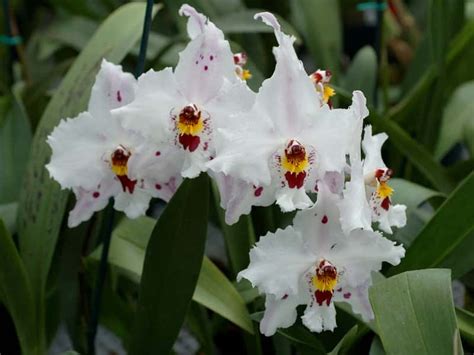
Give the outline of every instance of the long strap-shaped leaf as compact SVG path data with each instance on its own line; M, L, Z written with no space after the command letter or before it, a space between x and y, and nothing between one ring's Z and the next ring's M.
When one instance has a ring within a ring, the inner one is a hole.
M83 50L70 69L45 110L37 129L32 145L30 158L22 188L19 209L18 224L20 239L20 251L31 280L39 312L38 323L39 328L44 322L44 289L52 258L59 234L68 196L67 192L61 190L59 185L50 178L44 166L49 160L51 152L46 142L46 137L59 122L61 118L72 117L85 109L92 85L102 59L104 57L113 62L119 62L134 45L140 35L143 23L144 4L132 3L124 6L112 13L100 27Z
M169 354L182 325L190 302L194 293L202 263L207 232L209 196L209 183L207 175L202 174L197 179L184 181L171 200L155 226L147 247L140 287L137 313L130 353L134 355Z
M41 336L37 330L33 297L30 282L23 263L11 238L0 218L0 260L2 261L0 267L0 291L2 302L7 308L14 322L21 348L24 354L38 355L42 354L41 343L39 340Z
M400 273L404 271L439 266L462 241L474 231L474 210L472 201L474 194L474 172L469 175L441 206L436 213L420 233L408 250L406 255L400 265L391 269L390 274Z
M453 354L455 348L459 349L460 344L459 333L457 326L451 290L451 278L450 271L445 269L431 269L406 272L375 284L369 291L379 335L387 354L427 354Z

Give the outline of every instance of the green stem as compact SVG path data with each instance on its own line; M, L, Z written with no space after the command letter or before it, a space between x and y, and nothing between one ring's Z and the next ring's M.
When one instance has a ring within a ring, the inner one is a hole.
M144 23L140 47L136 70L136 77L138 77L142 74L144 70L144 66L148 44L149 33L151 29L152 15L152 11L154 3L154 0L147 0L147 4L145 14Z

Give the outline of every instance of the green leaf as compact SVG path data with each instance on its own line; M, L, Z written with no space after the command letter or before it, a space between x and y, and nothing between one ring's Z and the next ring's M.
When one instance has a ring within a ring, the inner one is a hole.
M449 270L441 269L430 269L407 272L382 281L372 287L369 291L370 298L375 315L379 335L385 350L389 354L453 354L453 348L459 344L459 339L451 290L451 278Z
M1 300L8 310L13 320L23 354L27 354L38 355L42 354L41 343L39 339L41 336L36 321L35 303L34 302L30 282L22 261L15 246L11 237L5 227L2 220L0 218L0 257L2 261L0 269L0 288Z
M421 232L408 250L405 257L399 265L390 269L390 274L399 273L408 270L435 267L439 266L453 251L458 245L474 231L474 208L472 208L472 196L474 196L474 172L467 177L440 207L432 218Z
M206 173L193 180L185 180L173 197L160 217L153 231L147 246L140 287L138 305L135 325L131 343L131 354L169 354L185 318L186 312L196 287L203 257L207 231L209 195L209 182Z
M0 204L14 202L18 200L20 189L19 179L23 176L26 166L32 137L30 123L18 93L14 92L13 94L7 97L8 101L4 112L4 117L0 117Z
M228 319L247 331L252 334L253 328L251 320L242 299L236 290L221 271L207 258L204 258L201 270L195 292L192 299L201 304Z
M474 314L464 309L456 308L457 323L459 328L462 339L472 346L474 346Z
M358 337L358 326L356 325L349 330L334 348L328 355L332 355L345 354L347 350L354 342Z
M394 178L390 180L391 187L395 190L392 199L394 204L403 204L407 206L407 213L414 211L421 203L430 199L434 197L445 197L445 195L439 192L411 182L410 181L398 178Z
M16 220L18 207L18 203L16 202L12 202L14 203L1 204L0 207L0 219L2 219L6 227L10 234L12 234L12 235L16 233Z
M340 16L339 2L331 0L299 0L290 2L293 19L293 23L297 26L297 30L301 33L317 67L324 69L331 70L336 80L339 80L340 61L342 50L342 26Z
M49 103L42 117L33 140L31 154L21 191L18 221L21 254L32 283L32 288L37 294L36 298L39 305L39 327L43 322L44 287L59 234L68 196L68 191L61 191L59 184L51 179L44 166L49 160L51 152L46 142L46 138L62 118L73 117L85 109L93 82L103 57L114 62L120 62L139 37L143 26L145 3L132 3L123 6L110 15L101 26L78 57L65 77Z
M252 333L253 329L244 301L238 292L229 280L225 276L207 257L204 257L197 284L195 291L192 299L244 329ZM145 254L145 249L156 222L155 220L149 217L141 217L134 220L125 219L114 229L109 252L109 263L119 268L122 273L134 282L139 283L142 273ZM101 250L101 246L92 253L91 257L96 260L100 260Z
M444 110L439 138L435 152L436 158L441 159L457 142L463 142L467 144L472 154L474 154L474 127L473 123L474 101L474 81L470 81L457 88L446 105Z
M373 104L373 95L376 83L376 76L377 60L375 50L370 46L365 46L358 51L355 56L345 75L343 83L344 88L348 91L351 92L355 90L361 90L367 98L369 104Z

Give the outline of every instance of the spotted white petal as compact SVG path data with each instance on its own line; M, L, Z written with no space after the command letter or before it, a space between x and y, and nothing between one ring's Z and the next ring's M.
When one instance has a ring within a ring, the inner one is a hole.
M232 54L229 43L225 40L222 31L215 26L210 20L206 18L189 5L183 5L180 10L180 15L188 16L188 31L191 41L184 50L180 53L178 63L175 70L176 80L183 95L191 102L198 105L204 105L218 94L225 78L233 82L239 80L235 72L235 67Z
M145 215L147 208L148 210L149 203L151 199L151 194L147 191L143 189L139 188L135 188L134 193L122 192L115 196L115 200L114 207L116 210L124 212L127 216L132 219Z
M73 209L69 212L68 221L68 227L72 228L77 226L81 223L88 220L92 217L93 213L102 210L107 204L110 198L120 192L121 188L120 184L115 179L111 173L106 179L102 180L99 186L91 190L86 190L80 186L73 189L76 199L76 203Z
M264 315L260 323L260 329L261 333L268 337L274 335L278 328L287 328L294 324L297 317L297 312L296 307L300 304L298 295L287 295L281 298L278 298L273 295L267 295L265 302L265 310Z
M301 234L297 232L291 226L283 230L279 229L274 233L269 233L260 239L258 243L250 250L250 263L247 269L241 271L238 275L238 279L244 278L247 279L263 293L267 294L271 294L278 298L297 293L301 277L314 261L314 257L305 244Z
M129 73L123 72L121 66L109 62L103 59L100 69L96 77L95 83L92 88L90 99L88 106L88 112L95 117L109 117L111 110L124 106L134 100L136 88L136 79Z
M367 278L366 282L356 287L345 286L340 288L336 290L333 300L336 302L343 302L348 303L351 307L353 312L360 315L364 321L369 321L374 319L374 315L369 299L368 290L372 283L371 278Z
M374 215L374 221L379 223L379 228L383 231L390 234L393 232L391 227L395 227L400 228L406 225L406 206L398 204L396 205L391 205L387 211L382 209L380 215Z

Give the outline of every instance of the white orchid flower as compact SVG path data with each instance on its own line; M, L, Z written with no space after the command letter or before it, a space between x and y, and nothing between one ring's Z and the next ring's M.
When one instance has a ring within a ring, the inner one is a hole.
M345 302L351 305L354 312L361 315L364 320L370 320L374 317L368 298L368 289L371 284L371 272L380 270L383 262L388 262L393 265L397 265L405 252L404 248L385 238L378 232L362 230L354 230L348 236L342 231L337 204L340 198L338 194L332 194L324 183L319 183L318 202L311 208L297 213L293 226L263 236L250 252L250 263L247 269L240 272L238 278L246 278L262 293L266 295L265 313L260 325L261 332L269 337L279 328L289 327L295 322L297 315L296 306L307 305L302 319L304 325L314 332L334 329L336 325L334 302Z
M176 153L169 156L164 156L162 169L166 170L175 165L176 155L180 165L178 170L183 177L194 178L207 169L206 164L215 154L213 135L217 127L224 127L230 119L230 114L249 109L254 101L254 94L237 74L231 49L222 32L209 20L189 5L183 5L178 13L189 17L187 28L191 41L180 54L178 63L175 69L167 68L157 72L151 70L139 77L136 99L128 105L114 111L126 128L137 131L153 140L157 144L169 144Z
M168 147L159 147L146 141L141 135L123 128L118 120L110 115L111 110L129 103L135 98L136 80L132 75L123 72L121 67L103 60L102 64L91 93L88 110L71 119L62 120L46 140L52 149L51 162L46 166L52 176L64 188L72 188L76 196L77 203L69 215L68 226L73 227L90 218L94 212L105 208L110 197L115 197L115 209L125 212L131 219L144 214L152 197L159 197L167 201L175 191L180 178L156 168L161 155L167 154Z
M384 133L372 135L372 128L370 125L365 127L364 132L364 137L362 141L362 148L365 154L363 162L361 161L360 150L351 154L351 181L347 183L344 192L344 199L340 202L341 214L341 221L345 232L348 233L352 230L358 228L372 230L372 223L376 222L381 230L387 233L392 233L392 227L396 227L400 228L406 225L406 206L400 204L392 205L391 197L394 191L389 185L389 181L392 175L392 170L387 167L382 158L381 151L383 143L387 140L388 136Z
M255 15L273 28L279 46L274 48L276 67L272 77L264 81L253 106L250 111L234 115L230 123L224 128L219 129L216 139L217 155L208 165L211 170L244 180L259 189L274 191L274 198L285 212L309 207L313 204L306 191L316 191L316 181L325 177L326 172L341 172L345 166L355 119L364 114L365 98L361 92L354 92L352 106L348 109L331 109L326 105L321 106L319 96L311 79L305 71L293 48L294 38L281 32L279 23L272 14L266 12ZM247 200L247 205L254 202Z

